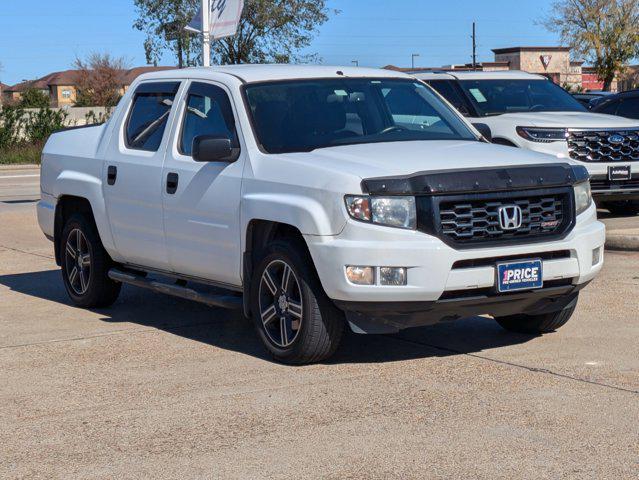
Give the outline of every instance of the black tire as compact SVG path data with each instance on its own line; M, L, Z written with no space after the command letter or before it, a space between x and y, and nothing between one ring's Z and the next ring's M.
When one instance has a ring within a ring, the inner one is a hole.
M633 200L624 201L606 202L603 206L607 209L614 215L623 216L634 216L639 214L639 201Z
M267 246L253 274L251 285L251 307L252 317L259 336L269 353L279 362L296 365L320 362L332 356L338 347L344 330L344 314L339 311L325 294L307 251L299 242L287 240L278 240ZM285 277L288 266L289 276Z
M558 312L542 315L528 316L530 315L516 315L507 317L495 318L498 324L506 330L518 333L531 334L542 334L554 332L567 323L573 315L577 305L577 297L570 305Z
M97 308L111 306L117 299L121 289L121 284L112 280L108 276L108 272L113 263L103 246L94 223L91 219L80 213L71 215L64 227L60 242L60 246L63 282L70 298L78 306L84 308Z

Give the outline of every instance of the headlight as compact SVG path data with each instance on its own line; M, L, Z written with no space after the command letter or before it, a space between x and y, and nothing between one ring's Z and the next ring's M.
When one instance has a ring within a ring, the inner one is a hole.
M590 206L592 202L592 198L590 182L586 181L578 184L574 186L575 202L576 210L576 214L579 215L587 210Z
M567 130L562 128L546 128L524 127L517 127L517 131L518 135L527 140L540 143L549 143L559 141L566 141L568 137Z
M357 220L387 226L406 229L416 229L416 205L414 197L379 197L357 196L345 196L346 208L350 216Z

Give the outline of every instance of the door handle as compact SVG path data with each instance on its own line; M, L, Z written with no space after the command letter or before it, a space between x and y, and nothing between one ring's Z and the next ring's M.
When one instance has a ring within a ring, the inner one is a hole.
M111 186L115 184L117 177L117 167L115 166L110 166L108 167L107 178L107 184Z
M179 177L177 173L169 173L167 177L167 179L166 190L168 194L175 194L177 190L179 181Z

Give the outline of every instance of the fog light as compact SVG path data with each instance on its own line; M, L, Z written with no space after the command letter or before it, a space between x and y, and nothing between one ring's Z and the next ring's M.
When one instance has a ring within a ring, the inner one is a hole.
M380 281L381 285L386 286L403 286L407 285L407 269L403 267L380 267Z
M601 260L601 248L598 248L593 250L592 259L592 266L595 266L599 264Z
M346 275L348 280L352 283L356 285L375 285L375 267L355 266L348 266L346 269Z

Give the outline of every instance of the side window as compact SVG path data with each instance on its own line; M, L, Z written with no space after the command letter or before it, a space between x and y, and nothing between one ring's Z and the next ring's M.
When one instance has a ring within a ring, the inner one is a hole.
M232 109L228 96L224 90L216 86L203 83L193 83L189 89L179 146L180 153L188 156L192 155L193 140L199 136L223 136L231 139L232 148L240 148Z
M382 93L386 102L386 104L395 124L409 130L423 130L427 128L431 131L437 131L441 133L452 134L451 129L443 122L440 114L431 104L420 97L420 90L413 84L403 84L401 85L382 89ZM434 97L430 90L420 84L420 89L429 95Z
M613 101L605 104L601 107L597 109L597 113L601 113L605 114L616 115L617 111L617 107L619 106L619 102L617 101Z
M429 81L430 86L434 89L456 108L466 116L468 113L468 109L465 104L464 100L460 94L452 81L442 80Z
M624 98L620 103L617 111L617 115L633 119L639 119L639 98Z
M157 151L161 143L173 103L180 84L179 82L156 82L140 84L134 95L133 102L126 126L126 144L128 148L153 152Z

